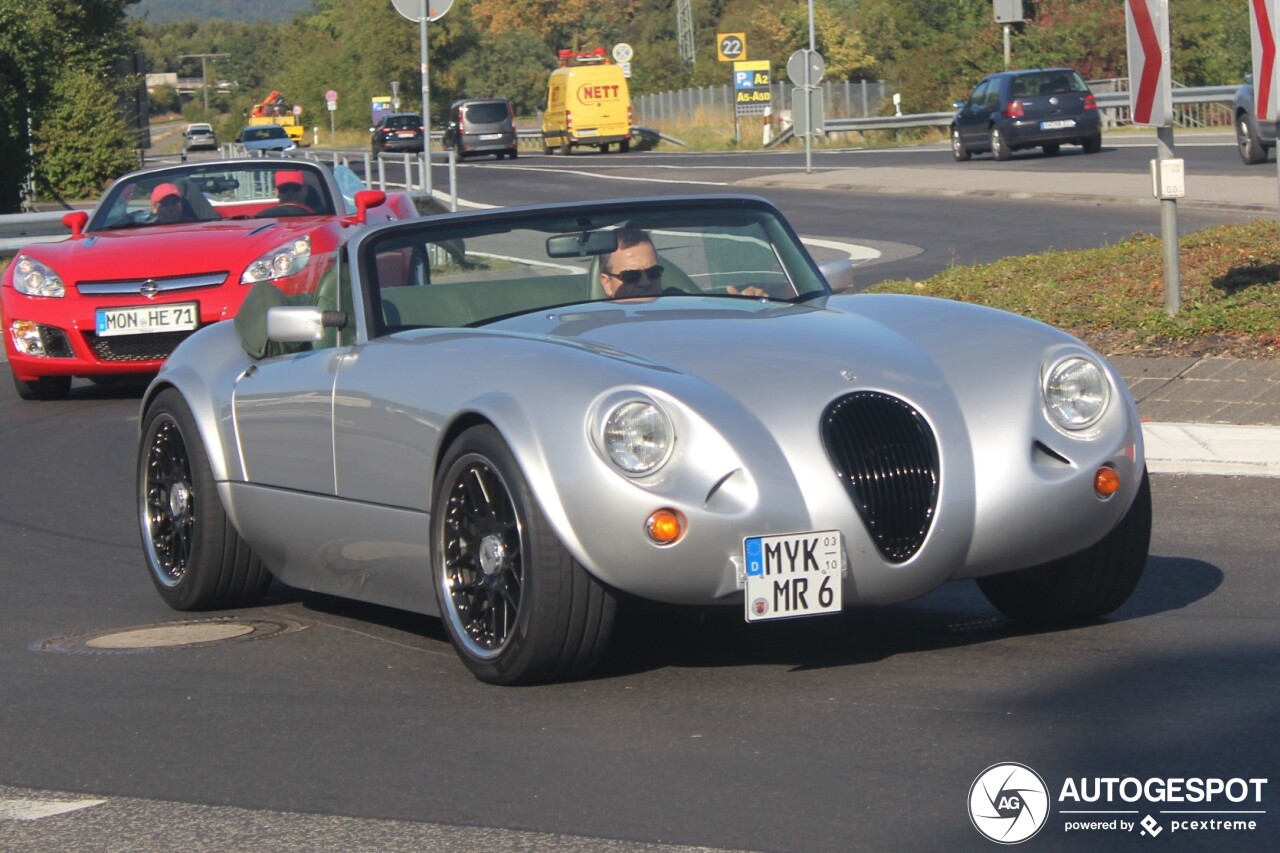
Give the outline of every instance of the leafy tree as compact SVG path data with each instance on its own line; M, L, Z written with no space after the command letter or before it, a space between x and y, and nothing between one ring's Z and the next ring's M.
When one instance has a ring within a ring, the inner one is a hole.
M111 179L137 167L136 136L126 124L117 106L115 81L98 73L71 70L58 78L53 88L53 103L35 135L35 148L39 168L36 173L37 187L43 195L75 199L96 199Z
M133 54L133 35L125 21L125 8L134 0L0 0L0 213L20 209L24 179L34 164L38 175L45 159L56 161L64 147L79 145L76 141L46 131L45 125L64 109L59 96L67 91L68 80L97 80L105 86L92 89L104 104L115 105L122 84L113 77L117 59ZM91 168L106 169L113 158L99 149L115 145L117 138L113 132L97 133L98 127L79 127L75 136L88 137L95 150L88 160ZM31 129L43 140L33 160ZM104 172L95 176L98 187L117 174Z

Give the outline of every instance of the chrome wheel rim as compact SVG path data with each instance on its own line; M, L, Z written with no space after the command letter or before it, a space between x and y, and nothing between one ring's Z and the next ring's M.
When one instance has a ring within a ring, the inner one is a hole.
M951 136L951 144L954 153L959 154L961 150L961 144L959 132L953 129Z
M167 586L176 586L184 577L193 554L194 516L196 497L193 486L190 461L180 429L172 418L164 416L154 426L145 456L142 489L142 522L146 547L151 565L159 580Z
M454 468L442 513L442 552L439 558L446 614L467 651L478 658L492 658L502 653L515 633L524 586L524 566L520 518L501 475L484 459L475 455L464 457Z
M1237 124L1238 141L1241 151L1247 154L1251 146L1251 142L1249 130L1247 123L1243 118Z

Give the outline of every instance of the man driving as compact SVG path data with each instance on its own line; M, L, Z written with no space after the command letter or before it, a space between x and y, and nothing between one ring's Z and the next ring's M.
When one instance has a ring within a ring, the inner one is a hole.
M617 249L612 253L601 257L601 285L607 297L613 299L660 296L665 292L662 283L663 268L658 262L657 252L648 233L640 229L622 228L617 231ZM725 292L731 295L741 295L757 297L768 296L765 290L752 286L741 290L729 285ZM670 292L684 294L683 290L671 288Z

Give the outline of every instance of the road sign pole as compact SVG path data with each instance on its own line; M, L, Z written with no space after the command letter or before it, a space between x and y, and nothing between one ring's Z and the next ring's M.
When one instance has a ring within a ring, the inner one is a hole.
M423 150L421 158L421 167L423 191L428 198L432 196L431 155L431 120L429 104L428 39L428 17L426 0L419 0L420 47L423 132Z
M1160 201L1165 295L1165 313L1171 317L1176 316L1180 309L1180 270L1176 199L1162 197ZM1158 159L1163 161L1177 158L1174 148L1174 132L1171 125L1157 128L1157 141Z
M805 154L805 174L812 174L812 137L814 120L813 109L813 86L811 82L811 72L812 62L810 58L816 51L816 47L813 0L808 0L809 48L810 54L806 58L804 76L804 87L806 103Z

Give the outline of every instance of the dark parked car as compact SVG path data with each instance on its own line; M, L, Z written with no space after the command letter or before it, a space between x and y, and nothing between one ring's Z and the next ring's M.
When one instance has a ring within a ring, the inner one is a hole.
M951 126L952 149L956 160L967 161L973 153L990 151L996 160L1008 160L1014 150L1041 147L1046 155L1056 155L1063 143L1081 145L1085 153L1097 153L1101 147L1100 118L1095 99L1087 84L1077 72L1067 67L1008 71L992 74L980 81L967 99L956 103L957 112Z
M424 150L425 129L422 117L412 113L392 113L381 118L375 127L371 128L371 151L374 156L386 151L401 151L420 152Z
M1252 75L1248 75L1245 82L1237 91L1234 97L1233 110L1235 129L1238 146L1243 162L1250 165L1262 163L1267 160L1267 152L1276 146L1276 123L1272 121L1258 121L1255 109L1255 95L1252 80Z
M443 145L456 151L459 160L473 154L494 154L498 160L505 156L513 159L518 156L516 130L514 124L514 109L510 100L501 98L459 100L453 103L444 125Z

